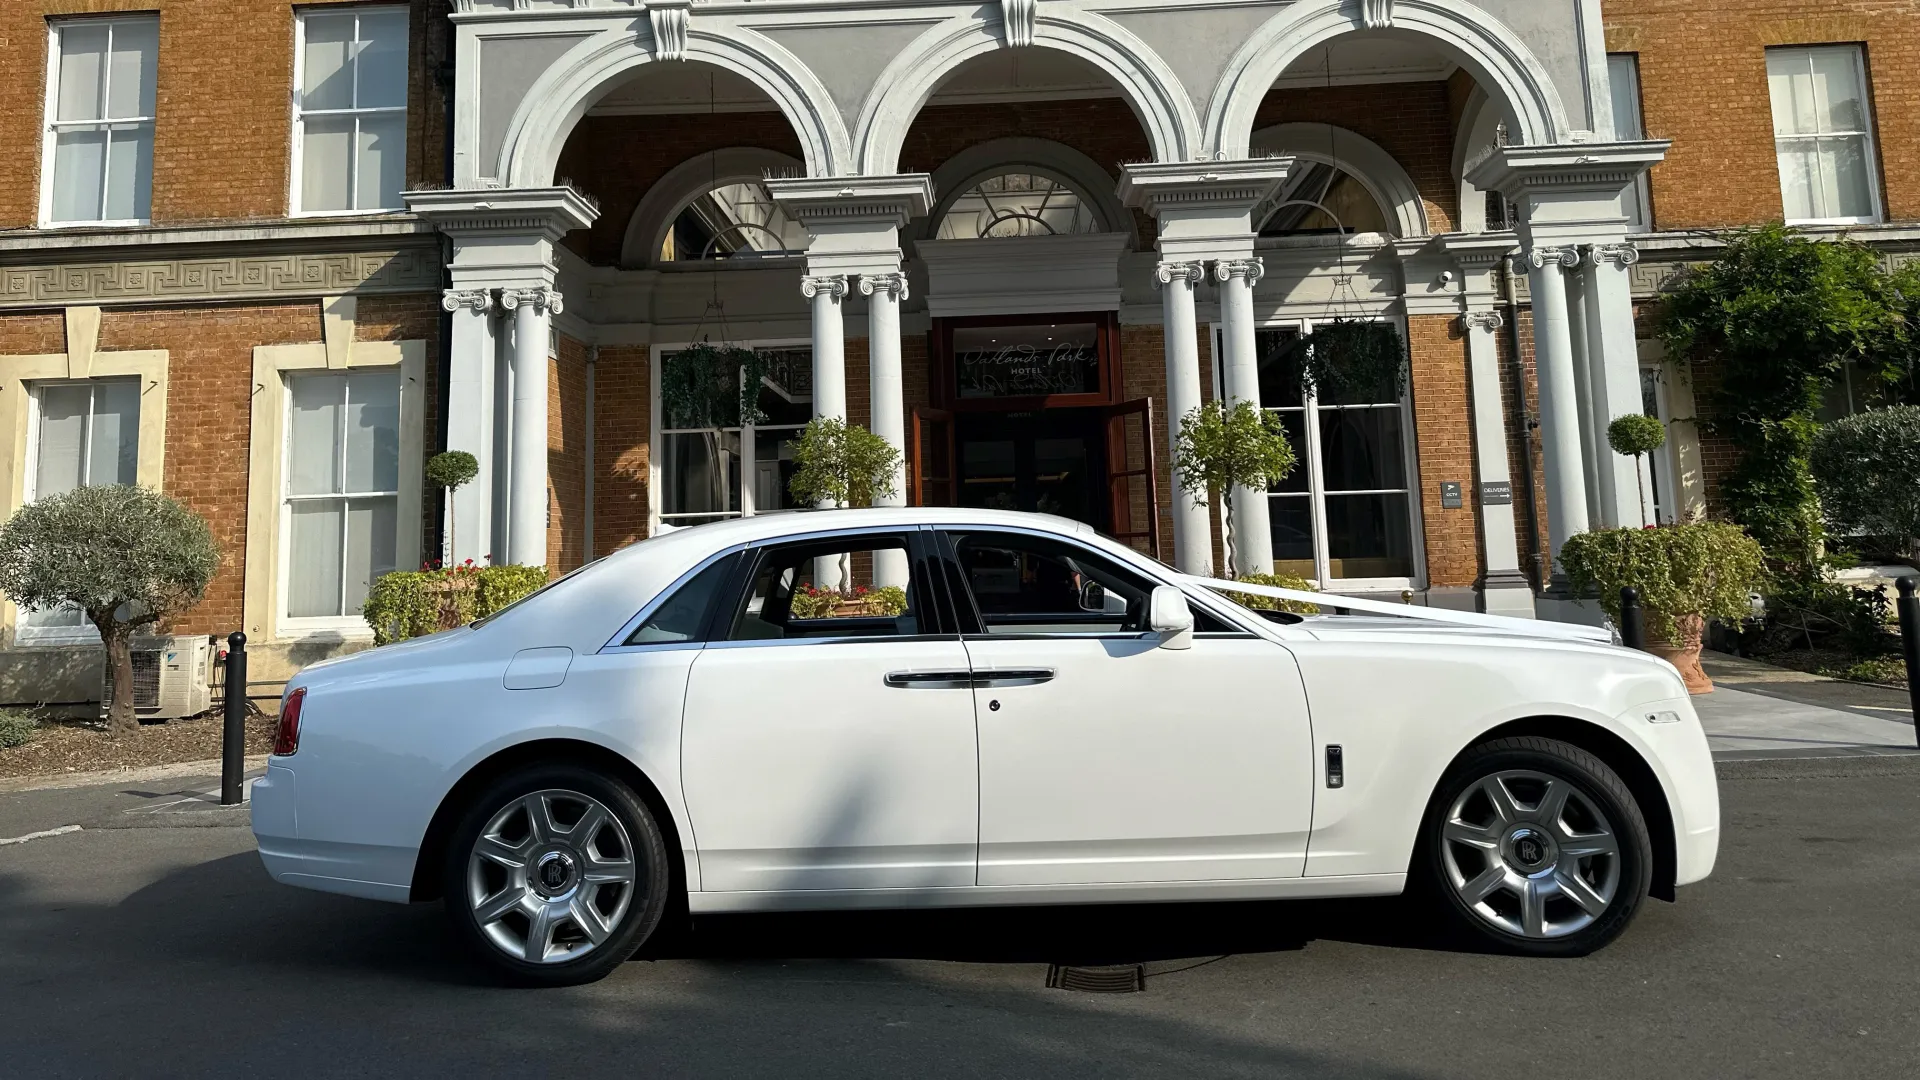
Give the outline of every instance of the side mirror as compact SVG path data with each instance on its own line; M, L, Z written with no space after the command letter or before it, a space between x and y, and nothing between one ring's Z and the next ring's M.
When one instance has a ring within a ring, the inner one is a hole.
M1078 602L1079 607L1082 612L1095 613L1103 612L1105 608L1106 589L1097 581L1087 580L1081 585Z
M1190 649L1195 621L1184 593L1176 587L1163 585L1155 588L1151 594L1149 605L1149 628L1162 636L1161 647L1171 649Z

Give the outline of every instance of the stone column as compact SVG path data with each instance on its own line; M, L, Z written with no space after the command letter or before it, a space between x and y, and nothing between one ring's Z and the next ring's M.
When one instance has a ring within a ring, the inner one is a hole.
M486 288L446 290L441 307L451 314L450 359L447 393L447 449L467 452L474 457L479 469L472 481L448 494L445 528L449 538L441 555L451 565L470 559L481 564L492 552L492 495L495 483L494 424L494 370L497 348L492 316L492 293Z
M1224 353L1222 362L1224 395L1227 403L1248 402L1257 408L1261 407L1252 293L1263 274L1263 264L1259 258L1217 261L1213 270L1219 283ZM1232 493L1232 546L1235 573L1273 573L1273 553L1267 490L1237 486Z
M1583 280L1583 301L1586 311L1588 376L1597 470L1600 475L1601 522L1613 527L1641 527L1653 517L1649 462L1614 453L1606 440L1606 428L1614 418L1644 411L1628 269L1639 260L1638 250L1628 243L1596 244L1589 249Z
M812 339L813 411L816 418L831 417L845 422L847 416L846 401L842 302L849 289L845 275L819 275L802 278L801 293L812 302Z
M548 351L551 316L562 311L563 300L560 292L546 287L502 289L501 306L513 314L512 395L508 504L507 561L515 565L544 566L548 561Z
M908 285L904 273L862 274L859 289L869 302L869 362L871 411L870 430L898 452L892 492L876 498L875 506L907 506L907 479L905 471L906 438L899 313L899 303L907 297ZM889 550L875 553L875 584L907 587L910 572L905 551Z
M1558 577L1557 562L1559 550L1568 537L1588 530L1587 500L1580 439L1580 421L1563 271L1579 264L1578 252L1566 247L1534 247L1528 259L1543 446L1543 467L1549 516L1550 545L1555 562L1554 577Z
M1574 393L1580 424L1580 452L1588 521L1595 526L1609 524L1602 510L1602 477L1599 470L1606 447L1602 431L1597 442L1593 424L1593 397L1590 381L1587 351L1587 321L1582 276L1577 270L1562 273L1562 279L1567 295L1567 324L1573 359Z
M1477 497L1485 562L1482 590L1482 607L1486 613L1531 618L1535 616L1534 599L1529 580L1521 568L1515 524L1514 499L1500 387L1496 335L1506 323L1501 312L1489 307L1469 311L1461 318L1467 334L1469 354L1469 389L1473 421L1476 469L1480 480Z
M1162 291L1166 365L1169 448L1177 446L1181 418L1202 403L1202 396L1193 290L1204 274L1198 263L1161 262L1154 277ZM1193 492L1181 487L1176 474L1172 484L1174 563L1182 573L1212 577L1211 525L1205 492Z

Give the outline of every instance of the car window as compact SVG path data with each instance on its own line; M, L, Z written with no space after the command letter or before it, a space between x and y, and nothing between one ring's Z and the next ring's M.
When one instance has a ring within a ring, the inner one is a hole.
M734 641L914 635L921 632L922 616L913 589L885 582L905 579L908 549L905 536L865 536L836 541L815 541L763 548L728 637Z
M635 645L686 642L704 639L707 617L716 596L730 578L737 560L736 556L730 555L719 559L682 584L667 597L629 638L625 644Z
M1151 582L1081 548L1040 537L1006 533L956 533L953 546L985 631L990 634L1135 633L1145 631Z

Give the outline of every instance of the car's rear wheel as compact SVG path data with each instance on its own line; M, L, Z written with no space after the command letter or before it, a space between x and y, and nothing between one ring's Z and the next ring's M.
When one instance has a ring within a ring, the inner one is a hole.
M556 764L526 768L493 782L476 798L453 833L443 875L446 910L460 936L484 959L516 981L536 985L571 985L600 979L628 958L655 931L665 908L670 879L666 846L654 817L628 785L582 767Z
M1601 947L1622 933L1646 898L1651 877L1651 844L1643 815L1631 791L1605 763L1578 747L1548 738L1520 737L1493 740L1469 750L1445 775L1431 803L1420 841L1418 860L1428 888L1457 930L1503 951L1540 956L1579 956Z

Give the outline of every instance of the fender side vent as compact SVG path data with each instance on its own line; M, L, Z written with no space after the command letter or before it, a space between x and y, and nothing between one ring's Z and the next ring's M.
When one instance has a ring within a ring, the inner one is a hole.
M1139 964L1105 967L1083 967L1054 964L1049 967L1046 984L1048 988L1084 993L1133 993L1145 991L1145 968Z

